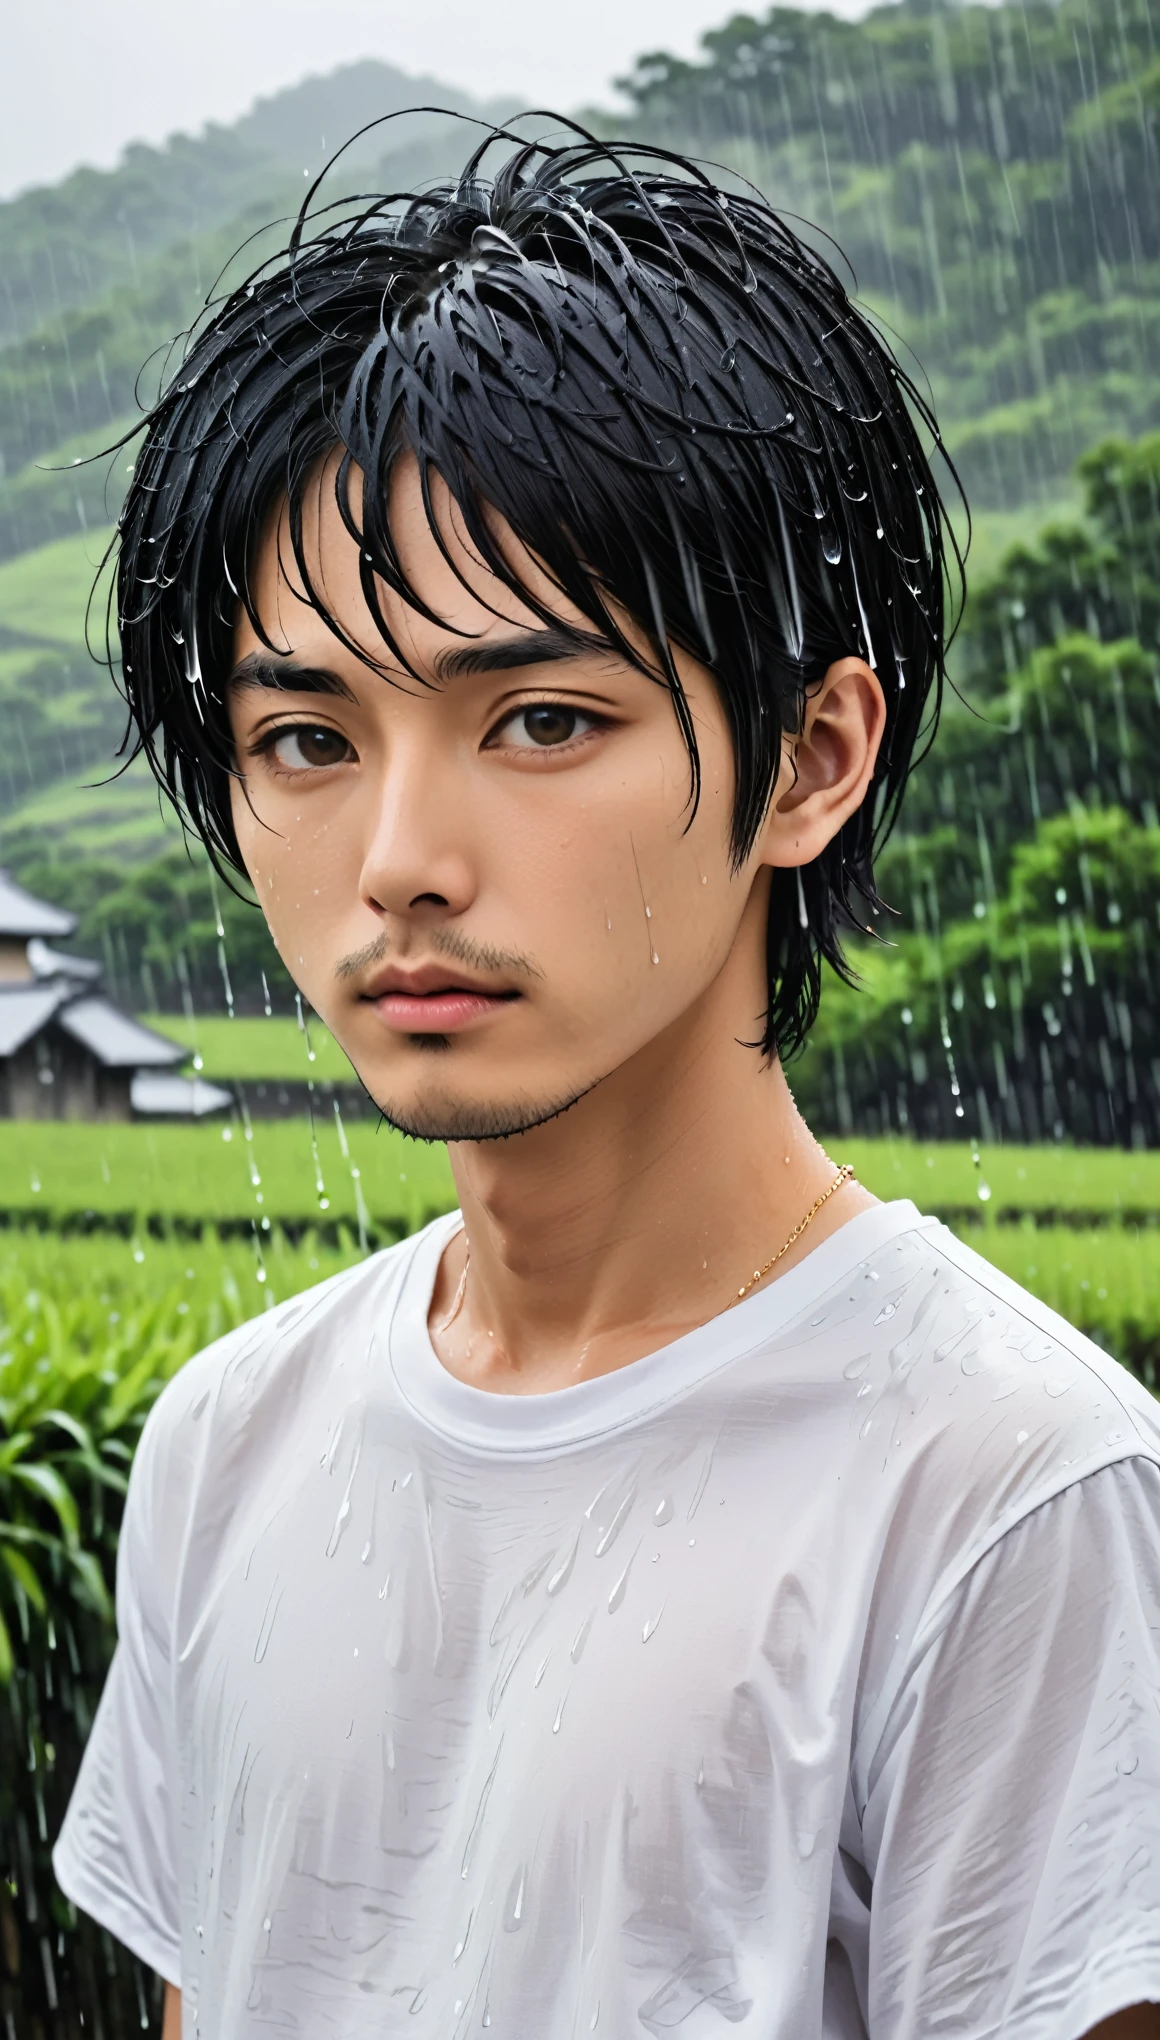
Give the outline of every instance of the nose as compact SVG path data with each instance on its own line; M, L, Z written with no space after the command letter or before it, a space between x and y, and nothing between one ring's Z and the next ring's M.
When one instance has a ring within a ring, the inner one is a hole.
M463 914L475 900L477 889L476 861L468 846L469 818L463 790L446 756L439 756L427 745L404 744L396 746L371 814L360 876L360 896L381 918L414 919L432 915L443 920Z

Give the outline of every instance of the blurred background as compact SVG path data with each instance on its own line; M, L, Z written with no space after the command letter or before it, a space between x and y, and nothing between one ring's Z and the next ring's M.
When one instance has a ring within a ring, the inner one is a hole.
M802 1107L873 1188L935 1209L1154 1384L1160 1344L1160 815L1160 386L1153 367L1160 330L1160 0L930 0L733 15L702 0L591 0L581 15L520 0L435 0L423 8L298 0L45 0L8 18L0 86L0 1109L0 2020L18 2037L138 2030L156 2016L151 1980L68 1915L46 1859L111 1643L109 1588L125 1467L156 1389L208 1336L444 1209L452 1194L444 1157L381 1132L343 1055L296 999L254 906L216 883L136 764L115 775L124 722L114 685L86 650L86 606L133 456L102 457L181 361L173 346L246 240L246 266L279 243L311 176L366 121L419 105L497 121L533 107L580 114L597 132L678 146L752 182L841 248L852 290L930 391L972 513L967 598L943 721L880 866L880 888L896 910L886 943L854 945L858 988L828 982L816 1034L790 1075ZM374 130L351 150L331 189L410 186L447 175L466 153L462 123L427 111Z

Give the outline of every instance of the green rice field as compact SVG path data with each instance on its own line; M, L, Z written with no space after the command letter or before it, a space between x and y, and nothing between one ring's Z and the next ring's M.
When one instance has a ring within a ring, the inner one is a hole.
M330 1106L320 1103L314 1139L306 1117L241 1124L216 1120L192 1124L80 1124L56 1122L6 1122L0 1129L0 1215L57 1224L117 1222L139 1216L199 1225L208 1221L233 1226L258 1218L291 1226L357 1220L359 1188L372 1221L394 1233L411 1229L455 1200L445 1150L412 1141L369 1120L353 1121L340 1128ZM1029 1218L1041 1226L1160 1225L1160 1153L1009 1147L984 1150L976 1161L967 1145L833 1140L834 1159L852 1162L860 1179L881 1198L911 1197L920 1207L958 1225L982 1223L990 1233ZM319 1077L342 1055L330 1038L311 1028ZM286 1050L302 1043L295 1022L259 1023L285 1029ZM207 1075L225 1074L207 1059Z

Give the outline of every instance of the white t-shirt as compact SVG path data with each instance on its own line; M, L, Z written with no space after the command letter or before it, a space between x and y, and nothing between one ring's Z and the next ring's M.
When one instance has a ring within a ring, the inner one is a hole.
M487 1394L443 1371L425 1329L434 1273L452 1218L236 1331L187 1365L150 1416L135 1464L119 1557L119 1646L54 1861L63 1890L183 1991L186 2040L384 2040L384 2036L511 2040L752 2035L754 2040L1073 2040L1123 2004L1160 1997L1160 1408L1128 1374L909 1203L861 1213L773 1285L667 1348L607 1376L537 1397Z

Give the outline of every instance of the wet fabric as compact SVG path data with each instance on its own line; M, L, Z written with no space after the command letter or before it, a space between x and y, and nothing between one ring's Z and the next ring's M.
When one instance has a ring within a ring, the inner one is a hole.
M671 1346L609 1376L539 1397L489 1395L446 1374L427 1338L427 1306L450 1219L233 1333L186 1366L150 1416L134 1468L119 1560L119 1646L54 1862L64 1891L183 1990L185 2040L490 2034L500 2040L679 2034L682 2040L931 2040L1074 2040L1116 2008L1160 1993L1160 1412L1123 1370L910 1204L861 1213L772 1286Z

